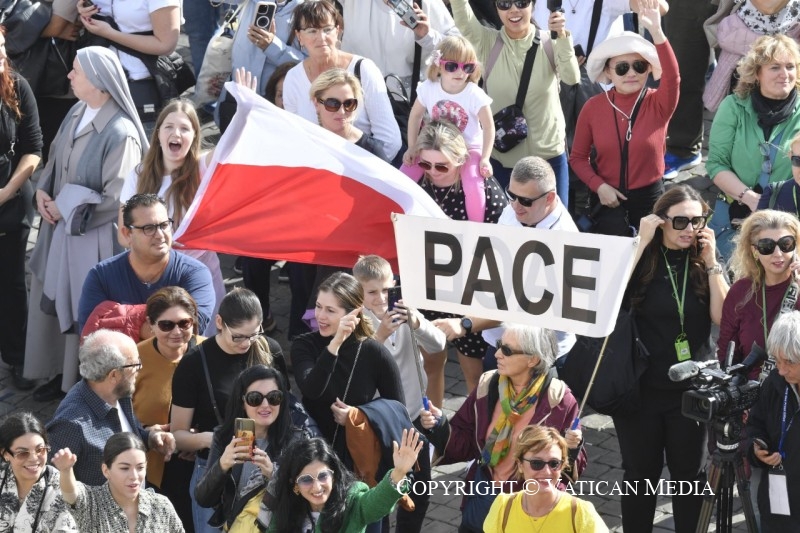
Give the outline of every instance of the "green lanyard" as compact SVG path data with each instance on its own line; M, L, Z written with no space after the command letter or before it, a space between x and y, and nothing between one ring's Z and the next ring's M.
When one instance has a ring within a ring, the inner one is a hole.
M681 328L681 334L684 335L684 309L685 295L687 283L689 259L688 254L686 255L683 282L683 287L681 296L679 300L677 286L675 278L672 272L672 268L667 259L666 253L662 247L662 253L664 257L669 277L673 290L673 296L677 304Z
M766 347L767 340L768 334L767 325L767 321L766 308L767 304L766 300L765 283L762 282L761 286L762 302L762 323L764 335L764 346ZM790 282L781 301L783 302L785 300L791 289L791 284ZM780 308L776 314L776 316L781 313Z

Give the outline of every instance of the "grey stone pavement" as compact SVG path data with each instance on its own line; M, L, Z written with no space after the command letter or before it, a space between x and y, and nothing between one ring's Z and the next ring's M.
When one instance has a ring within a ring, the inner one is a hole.
M622 480L621 458L615 430L610 417L593 413L588 407L582 418L588 465L581 479L586 481L607 482L609 488ZM59 402L40 403L33 400L31 392L20 392L13 388L8 368L0 362L0 416L18 410L29 410L45 421L50 420ZM460 520L460 497L441 489L435 489L424 527L425 533L442 533L456 531ZM281 343L285 353L289 355L291 344L287 338L290 292L287 284L279 283L276 270L272 270L271 309L279 328L272 336ZM466 387L455 353L451 350L445 371L446 386L444 411L451 416L465 400ZM586 497L596 508L612 532L622 532L619 496L605 495L610 489L603 489L601 494ZM688 182L703 192L709 201L713 199L715 191L709 188L710 182L705 177L705 166L701 165L693 169L681 173L675 182ZM659 497L653 531L660 533L674 530L671 501L668 497ZM440 481L463 480L465 464L434 468L434 479ZM241 279L233 270L233 257L221 256L224 277L228 288L242 284ZM737 513L734 517L735 532L745 532L738 498L735 503ZM203 129L205 138L213 142L218 133L213 125L206 120ZM37 232L33 230L29 242L29 251L35 241ZM669 480L669 472L665 469L660 478ZM706 132L710 127L710 116L706 116ZM4 304L0 294L0 305ZM709 531L715 531L713 524Z

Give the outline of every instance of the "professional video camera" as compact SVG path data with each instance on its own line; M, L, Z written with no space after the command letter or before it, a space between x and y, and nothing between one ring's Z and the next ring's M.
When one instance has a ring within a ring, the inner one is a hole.
M767 359L767 353L755 343L751 352L742 363L728 367L724 370L719 369L719 362L715 360L702 362L688 361L673 365L669 371L670 380L678 382L692 379L694 390L685 391L682 398L682 414L690 419L702 422L708 422L741 413L753 406L758 398L760 385L758 381L748 380L747 375L752 369Z

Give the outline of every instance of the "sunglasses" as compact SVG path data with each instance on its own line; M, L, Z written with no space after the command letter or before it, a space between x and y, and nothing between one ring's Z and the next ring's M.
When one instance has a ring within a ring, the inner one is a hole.
M331 470L326 469L318 473L316 477L309 474L304 475L299 477L294 482L304 488L309 488L313 485L315 481L319 481L320 484L324 484L330 480L332 480L334 472Z
M187 330L193 327L195 321L191 318L187 318L176 321L166 320L160 320L156 322L156 324L160 331L167 333L173 331L176 326L181 330Z
M762 173L767 174L771 174L772 170L772 165L771 150L774 145L768 142L764 142L759 144L759 151L763 158L761 169ZM775 146L776 150L779 147Z
M774 253L776 246L784 253L788 253L794 251L796 247L796 242L795 237L787 235L777 240L766 238L758 240L756 244L754 245L760 255L770 255Z
M243 397L244 402L251 407L258 407L262 405L265 398L270 406L279 406L283 401L284 394L278 390L274 390L264 394L258 391L251 391L246 393Z
M501 340L496 341L496 349L501 352L505 357L510 357L516 355L528 355L523 352L512 349L509 345L503 344Z
M42 445L36 447L33 451L24 449L16 451L8 451L9 454L14 458L20 461L27 461L33 453L38 457L42 457L51 451L51 447L48 445Z
M331 112L338 112L342 106L346 112L352 112L356 110L358 106L358 99L352 98L342 101L335 98L325 98L327 99L317 98L317 102L323 105L326 111Z
M450 171L450 166L446 164L442 163L433 163L423 160L419 160L418 164L423 170L428 171L434 169L438 172L442 173L446 173Z
M691 223L693 229L703 229L706 225L707 219L707 215L702 216L697 216L693 217L679 216L673 217L665 216L664 219L672 221L672 228L676 230L683 230Z
M800 155L790 155L791 165L795 167L800 167Z
M532 459L522 458L521 461L528 463L533 470L537 471L541 471L546 465L552 470L558 470L562 467L564 463L563 459L552 459L548 461L537 459Z
M548 191L534 198L530 198L522 196L519 196L513 193L507 188L506 188L505 192L510 202L516 201L520 203L523 207L532 207L533 203L542 198L548 195L552 191Z
M505 11L511 9L512 4L519 9L524 9L531 4L532 0L512 0L514 1L506 0L498 0L496 3L496 7L498 10Z
M471 74L475 72L476 68L476 64L473 62L460 62L445 60L439 60L439 66L444 68L445 71L449 73L453 73L460 69L467 74Z
M623 61L618 63L613 67L615 72L619 76L623 76L629 72L631 66L635 72L639 74L644 74L649 66L649 62L642 60L636 60L631 63Z
M173 228L173 222L172 218L158 224L149 224L141 226L129 225L128 228L131 229L137 229L141 230L144 235L150 237L154 236L158 230L164 233L171 233Z

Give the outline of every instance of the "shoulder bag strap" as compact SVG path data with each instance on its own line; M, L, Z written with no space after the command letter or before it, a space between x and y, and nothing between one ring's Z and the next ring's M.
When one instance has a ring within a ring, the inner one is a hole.
M521 109L522 109L524 104L531 78L535 57L538 50L538 29L537 32L528 51L527 51L521 76L520 85L518 89L515 105Z
M359 58L361 59L358 59L354 67L354 74L359 81L360 83L361 81L361 64L363 60L363 58Z
M597 33L602 9L603 0L595 0L593 8L587 45L587 49L585 51L586 57L589 57L592 50Z
M518 494L510 498L509 499L504 508L504 512L501 532L505 532L509 517L509 516L513 502L516 497L522 498L523 492L519 492Z
M487 84L489 76L498 58L504 44L500 32L498 32L496 40L487 59L486 66L483 76L483 84L484 90L488 92Z
M346 399L351 383L354 373L360 354L363 343L363 341L359 342L359 343L352 367L346 385L345 390L341 399L342 403L346 403ZM337 423L335 430L333 438L331 442L332 447L335 443L336 439L340 425Z
M417 96L417 86L420 81L421 57L422 51L422 47L417 43L415 38L414 47L415 47L413 61L410 97L409 101L412 105L415 101ZM423 9L422 0L417 0L416 2L420 9Z
M221 416L216 402L209 370L207 363L206 355L202 343L199 346L200 354L208 391L213 410L219 425L223 424L223 420Z
M573 497L572 496L571 503L571 517L573 533L577 533L576 523L575 522L577 510L577 498Z

